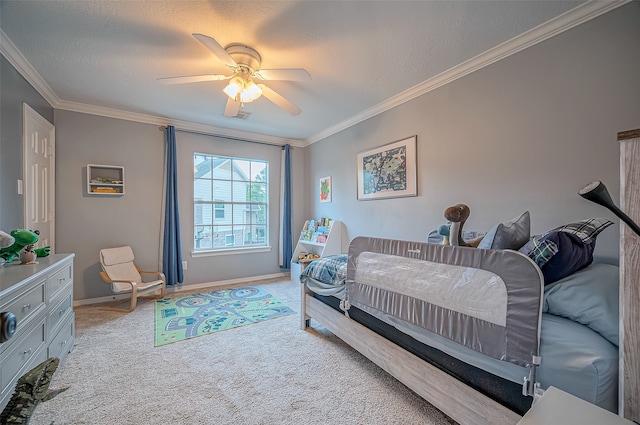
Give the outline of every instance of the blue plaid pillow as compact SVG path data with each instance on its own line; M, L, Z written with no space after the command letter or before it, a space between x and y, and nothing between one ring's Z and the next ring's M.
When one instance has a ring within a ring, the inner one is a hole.
M519 251L528 256L540 267L544 277L545 285L553 283L582 269L592 263L594 250L597 236L605 229L614 223L609 220L600 218L592 218L564 225L547 232L543 235L534 237Z
M586 244L590 244L594 242L599 233L614 223L609 220L601 218L592 218L590 219L582 220L577 222L564 225L552 230L553 231L561 231L576 235L579 238Z
M557 244L550 240L540 240L534 237L518 251L526 255L530 258L541 268L558 252L558 248Z
M558 251L541 269L546 285L570 275L592 263L593 259L593 252L596 244L595 239L589 244L585 243L576 235L570 232L558 231L552 231L542 237L541 240L549 240L556 244Z

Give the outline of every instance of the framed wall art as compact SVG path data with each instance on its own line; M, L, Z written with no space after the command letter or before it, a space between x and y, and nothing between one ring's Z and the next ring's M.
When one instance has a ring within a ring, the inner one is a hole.
M320 202L323 203L328 202L326 203L332 202L332 191L331 176L327 176L320 179Z
M417 136L413 136L372 149L357 154L357 200L364 200L399 197L417 196L417 164L416 154Z

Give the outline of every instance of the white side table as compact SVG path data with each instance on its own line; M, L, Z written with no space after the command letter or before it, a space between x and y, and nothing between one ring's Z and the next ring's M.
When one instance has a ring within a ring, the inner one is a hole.
M540 399L534 405L522 418L516 425L606 425L634 425L634 423L615 414L574 396L555 387L549 387Z

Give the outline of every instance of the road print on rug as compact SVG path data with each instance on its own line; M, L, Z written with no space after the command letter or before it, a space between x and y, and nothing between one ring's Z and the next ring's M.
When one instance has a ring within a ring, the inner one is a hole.
M294 313L294 311L264 289L251 286L191 294L180 298L166 298L155 301L155 347L258 322Z

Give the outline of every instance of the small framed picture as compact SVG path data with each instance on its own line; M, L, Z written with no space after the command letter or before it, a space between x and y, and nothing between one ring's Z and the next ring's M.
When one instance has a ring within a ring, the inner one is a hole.
M417 136L412 136L395 142L357 154L357 200L364 200L397 197L417 196L417 169L416 148Z
M331 177L327 176L320 179L320 202L323 203L328 202L332 202L332 190Z

